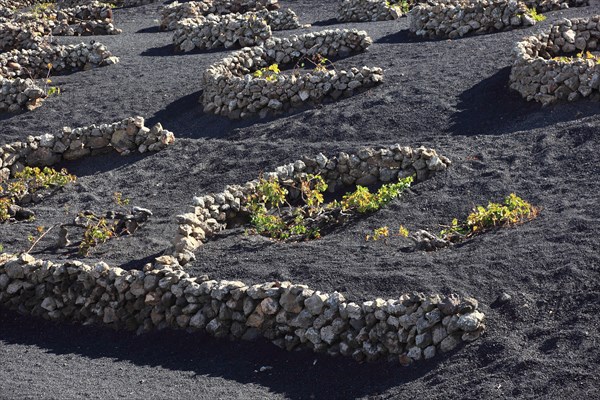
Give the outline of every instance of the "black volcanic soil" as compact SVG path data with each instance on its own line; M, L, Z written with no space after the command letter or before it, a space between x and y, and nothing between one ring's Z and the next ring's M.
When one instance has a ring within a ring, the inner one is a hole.
M372 398L477 399L500 398L600 399L600 316L600 179L600 104L586 101L541 108L507 89L513 43L559 18L600 14L600 0L588 7L548 13L548 20L535 28L447 41L420 41L407 35L407 20L359 24L335 24L335 4L327 1L282 1L315 29L355 27L367 30L375 42L368 52L338 62L338 66L382 66L386 83L361 95L279 118L233 122L203 113L198 101L203 69L229 52L216 52L173 55L170 44L171 34L156 31L159 4L115 11L116 25L124 30L122 36L95 37L122 59L118 65L53 78L63 91L32 112L0 116L2 142L94 123L107 123L138 114L175 132L177 144L158 154L131 157L101 156L65 165L79 177L78 183L35 207L37 221L0 226L0 241L8 252L24 250L37 225L49 226L69 219L77 210L114 208L112 193L120 190L133 204L152 209L156 216L134 236L115 239L99 248L89 259L137 269L167 248L176 230L174 216L187 210L193 196L223 189L226 184L241 183L304 154L330 154L369 145L401 144L433 147L455 162L449 170L421 184L383 210L340 229L316 242L280 244L241 235L222 235L199 250L191 271L218 279L239 279L252 283L275 279L306 283L322 291L339 290L350 299L391 298L408 291L456 293L477 297L488 320L488 332L479 340L447 356L409 368L383 363L361 365L349 360L303 352L286 353L267 343L244 343L217 340L198 334L164 331L141 336L94 327L50 323L0 310L0 398L32 399L113 398L257 398L325 399ZM541 216L528 224L483 235L459 246L433 253L403 252L401 241L365 242L364 235L377 227L437 230L455 217L465 217L473 205L499 201L512 191L543 208ZM43 240L34 255L54 259L62 259ZM513 296L510 302L501 306L493 303L502 291ZM78 42L81 38L61 38L61 42ZM274 368L258 372L262 365Z

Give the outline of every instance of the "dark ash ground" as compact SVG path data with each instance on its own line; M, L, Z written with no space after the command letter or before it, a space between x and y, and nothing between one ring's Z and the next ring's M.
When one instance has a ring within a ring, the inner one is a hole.
M321 356L306 352L286 353L267 343L237 343L177 332L160 332L140 337L98 328L49 323L0 310L0 398L62 399L79 398L292 398L380 398L473 399L508 398L599 399L600 331L600 224L599 193L600 104L585 101L542 108L507 90L512 44L539 28L447 41L420 41L407 36L407 20L359 24L335 24L333 2L283 1L316 29L354 27L367 30L376 42L368 52L339 62L340 66L382 66L386 83L361 95L333 104L265 121L234 122L204 114L199 103L202 70L228 52L172 55L170 34L156 31L157 5L115 11L116 25L125 31L120 36L96 38L122 59L118 65L54 78L64 93L30 113L0 116L2 142L83 125L111 122L138 114L173 131L178 139L174 146L158 154L125 158L110 155L65 165L80 178L76 186L36 206L37 222L0 226L0 241L9 252L27 248L27 237L39 225L51 226L86 208L102 211L113 207L112 192L121 191L133 204L152 209L156 216L137 235L112 240L89 258L136 269L168 247L176 229L174 215L184 212L194 195L222 190L226 184L241 183L304 154L330 154L367 145L392 144L433 147L455 162L449 171L419 185L385 209L314 242L284 245L238 235L223 236L200 249L192 271L220 278L258 282L277 279L305 283L324 291L340 290L350 299L393 297L408 291L455 293L477 297L489 321L486 336L450 355L408 369L388 364L359 365L350 360ZM511 191L544 208L539 219L522 226L484 235L458 247L433 253L403 253L399 241L365 243L364 234L381 226L436 230L456 217L465 217L473 205L500 200ZM562 17L600 14L600 1L593 0L590 7L550 13L541 27ZM497 307L492 304L502 291L513 296L510 303ZM35 255L57 259L44 242ZM265 372L254 372L267 364L274 368ZM62 38L62 42L78 42L79 38Z

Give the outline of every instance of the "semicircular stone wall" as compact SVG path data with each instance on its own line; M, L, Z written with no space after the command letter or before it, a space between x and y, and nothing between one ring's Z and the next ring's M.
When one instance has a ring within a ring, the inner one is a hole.
M355 30L328 30L300 35L295 35L289 38L271 38L262 45L250 48L245 48L228 56L221 61L210 66L204 73L204 88L201 100L206 112L220 115L233 119L248 117L257 114L263 117L269 114L285 112L291 108L313 103L319 103L326 99L337 99L343 96L350 96L357 90L370 87L382 82L383 74L382 68L372 67L353 68L349 71L339 70L317 70L300 73L280 73L274 78L257 77L252 74L262 68L266 68L273 64L284 65L292 65L305 57L312 57L318 55L329 58L365 51L373 42L366 32Z
M140 270L125 270L100 262L92 266L76 261L57 263L36 259L27 254L16 256L0 253L0 306L51 320L64 320L86 324L104 324L115 328L135 330L139 333L166 328L194 331L202 330L216 337L251 340L262 336L287 351L304 348L333 355L349 356L358 361L386 360L399 362L405 365L453 350L462 343L477 340L485 329L485 316L478 308L478 300L453 294L446 296L412 293L385 300L380 298L353 303L337 292L329 293L312 290L308 286L283 282L271 282L249 285L241 281L212 280L189 276L171 257L163 256Z
M592 53L590 57L585 53L600 50L600 15L587 18L562 19L553 24L549 29L534 36L530 36L517 43L513 51L514 60L510 77L510 87L519 92L525 99L541 102L544 106L560 100L574 101L586 97L600 102L600 57Z
M281 182L298 181L307 174L317 174L322 176L330 192L336 192L357 185L365 186L388 183L409 176L414 176L415 182L420 182L427 179L434 173L446 170L451 163L447 157L438 154L435 150L422 147L415 149L398 145L394 145L386 148L364 148L353 154L342 152L338 155L329 158L321 153L314 157L305 157L292 163L279 167L273 172L263 173L264 179L275 179ZM194 251L213 235L226 227L228 221L247 214L245 207L247 199L255 190L258 180L254 180L241 185L230 185L222 192L195 197L191 212L177 216L178 232L173 242L173 248L170 253L183 265L195 259Z
M338 20L344 22L361 22L378 21L391 20L400 18L403 14L400 4L385 0L341 0L338 4Z
M275 281L248 285L242 281L216 280L187 274L174 256L164 255L145 265L142 270L126 270L99 262L91 266L79 261L55 262L37 259L28 254L12 255L4 253L0 255L0 306L51 320L91 324L102 324L118 329L130 329L142 333L157 329L185 329L191 332L201 330L213 336L247 340L263 337L288 351L304 348L324 353L351 357L360 362L382 360L395 361L405 365L451 351L460 345L478 339L485 330L485 318L476 299L457 295L429 295L415 292L402 294L390 299L377 298L364 301L350 301L338 292L328 293L314 290L305 285ZM427 148L413 149L396 145L380 149L363 148L356 155L343 153L329 159L322 154L280 167L266 176L292 180L302 171L322 174L335 187L337 182L371 183L396 179L407 174L415 174L417 179L425 179L429 174L446 169L451 161ZM93 140L104 140L103 145L111 147L127 138L133 149L151 139L161 148L167 144L144 128L143 117L134 117L115 124L65 130L62 138L46 135L30 138L25 142L2 147L2 160L13 158L32 164L30 156L41 149L54 149L60 143L82 149ZM227 213L226 205L240 188L229 187L222 195L204 196L196 199L196 208ZM51 164L53 159L41 158L38 165ZM218 205L216 211L209 202L209 197ZM244 186L251 189L253 181ZM77 156L86 155L76 150Z
M145 126L145 119L139 115L109 124L93 124L89 126L76 128L64 127L60 135L46 134L35 136L29 136L26 141L14 142L0 146L0 183L27 166L40 167L51 166L63 160L74 160L91 155L101 154L113 150L122 155L126 155L136 152L142 153L162 150L175 141L173 133L163 128L160 123L150 128Z
M426 3L417 4L408 14L409 18L409 30L418 36L433 38L448 38L453 39L470 34L482 34L522 27L532 26L537 23L524 2L509 0L434 0Z
M99 43L72 45L56 45L52 35L71 35L116 34L121 32L112 25L112 9L105 4L95 2L71 8L51 7L40 10L41 15L29 13L14 13L8 21L0 24L0 111L18 112L23 109L31 110L39 106L47 95L48 83L35 82L34 78L44 78L60 73L114 64L120 60Z
M530 8L535 8L539 12L545 12L563 9L567 9L573 7L584 7L590 5L589 0L525 0L526 5Z
M37 23L37 32L46 35L51 34L57 36L76 36L99 35L114 35L122 32L112 24L112 10L110 6L104 3L96 2L92 2L88 4L79 4L72 7L64 7L54 4L46 8L39 9L34 13L25 11L25 12L16 11L8 17L2 22L11 22L17 24L32 22Z
M212 14L205 17L188 18L179 22L173 36L173 43L176 50L188 52L197 49L211 49L221 47L230 48L236 46L246 47L260 44L272 36L272 31L266 20L259 18L255 15L249 13L247 14L236 14L216 15Z
M200 16L206 16L212 14L220 15L234 13L244 13L252 11L257 11L266 10L278 7L277 0L204 0L200 1L191 1L180 3L176 1L163 7L160 13L161 14L159 24L161 30L175 30L178 22L187 18L194 18Z

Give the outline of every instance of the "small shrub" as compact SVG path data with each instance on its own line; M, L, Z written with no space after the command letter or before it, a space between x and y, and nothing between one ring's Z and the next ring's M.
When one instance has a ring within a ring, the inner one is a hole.
M477 206L467 218L465 222L459 222L456 218L448 228L441 231L440 235L442 239L448 240L453 242L458 241L497 227L511 226L529 221L535 218L539 215L539 209L512 193L506 197L503 204L490 202L487 207Z
M400 225L398 233L399 236L407 238L409 236L409 232L407 228L406 228L402 225Z
M261 68L253 73L253 77L266 79L267 81L272 82L277 81L277 80L279 76L280 72L278 64L273 64L269 66Z
M79 246L79 253L83 256L87 256L93 248L107 241L111 238L115 236L115 226L113 223L109 223L106 218L101 217L91 214L84 214L82 213L79 215L87 220L87 226L83 234L83 238Z
M410 6L407 0L395 1L388 1L390 0L386 1L386 6L389 8L397 8L400 12L402 14L407 14L410 10Z
M375 193L371 193L368 188L360 186L353 192L345 194L341 201L335 201L325 204L323 195L328 186L320 175L309 175L299 181L299 186L289 185L290 189L294 189L300 192L301 204L295 206L289 203L287 199L289 192L277 179L267 180L261 177L254 193L248 197L246 207L250 214L250 222L253 227L253 232L267 236L277 240L301 240L319 238L323 227L330 225L340 223L350 214L372 212L377 210L401 194L413 181L412 177L405 178L396 183L385 184Z
M547 17L537 12L538 11L534 8L529 9L528 7L527 11L536 22L540 22L545 21Z
M128 198L123 198L123 194L120 192L114 192L113 195L113 200L115 203L116 204L122 207L129 205L130 201L130 199Z
M15 173L13 179L0 183L0 222L4 222L10 218L9 209L12 205L16 204L27 196L43 190L47 190L62 187L76 180L75 176L71 175L64 169L57 171L48 167L42 169L35 167L25 167L23 171Z
M31 9L31 14L37 18L44 19L55 20L57 16L53 15L48 16L46 12L55 10L56 6L53 2L45 2L39 3L34 5Z
M48 72L47 70L47 75L45 79L44 91L45 91L47 97L53 96L54 95L58 96L61 92L60 88L56 86L48 86L52 81L50 78L52 67L53 69L53 64L48 62L47 66Z
M552 59L556 61L567 63L571 63L577 59L592 60L596 62L596 64L600 64L600 56L595 55L589 51L577 53L574 57L565 56L561 56L553 57Z
M389 228L386 226L385 226L374 229L372 235L366 235L366 241L372 240L375 241L385 238L389 237Z
M353 193L349 193L343 196L341 203L341 207L343 211L354 209L360 213L372 212L376 211L400 195L403 191L409 187L413 181L414 177L408 177L403 179L402 179L397 183L383 185L376 193L371 193L368 188L359 185Z
M328 68L335 69L334 63L324 56L318 53L311 56L306 54L301 57L296 63L293 69L293 75L300 75L300 68L306 67L307 63L317 72L325 72L330 69Z

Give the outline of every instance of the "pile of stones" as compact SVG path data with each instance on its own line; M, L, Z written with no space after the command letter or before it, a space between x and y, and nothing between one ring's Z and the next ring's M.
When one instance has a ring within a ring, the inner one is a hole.
M353 68L349 71L318 69L305 73L279 74L269 79L254 76L253 73L274 64L283 65L290 65L312 57L343 57L352 53L365 51L373 42L366 32L354 30L328 30L293 36L289 38L271 38L262 45L243 49L234 53L208 68L204 74L204 89L202 99L205 112L221 115L233 119L243 118L258 114L263 117L271 113L278 113L286 111L293 107L300 107L306 104L322 102L325 98L335 100L343 96L350 96L358 90L376 85L383 81L383 72L381 68L372 67Z
M201 16L206 16L212 14L221 15L233 13L244 13L252 11L269 10L280 8L276 0L204 0L202 1L192 1L181 3L176 1L162 8L159 25L161 30L176 30L178 22L188 18L195 18Z
M105 153L112 150L116 151L122 155L127 155L137 151L141 153L161 150L175 141L173 133L162 128L160 122L151 128L146 127L143 116L132 117L110 124L91 125L86 127L74 128L65 127L60 135L45 134L40 136L30 136L23 142L14 142L0 146L0 181L7 179L16 172L20 171L26 166L51 166L62 160L74 160L90 155Z
M396 3L385 0L340 0L338 8L338 20L344 22L359 22L380 21L398 19L403 15L402 9L400 3Z
M342 191L356 185L366 186L393 182L408 176L415 176L415 183L425 180L436 172L445 171L451 163L449 159L442 155L438 155L435 150L422 147L416 149L394 145L389 147L380 149L364 148L354 154L343 153L329 158L321 153L314 157L305 157L292 163L279 167L273 172L264 173L263 178L268 180L272 179L282 183L298 183L307 174L320 174L327 184L330 192ZM195 259L194 252L209 238L226 227L230 221L249 215L246 207L247 199L254 193L259 180L252 180L243 185L228 186L223 192L210 194L194 198L193 211L176 217L179 227L171 253L181 265ZM299 192L290 191L290 201L300 196Z
M62 264L36 259L26 253L16 257L4 253L0 257L0 306L51 320L65 320L88 324L100 324L142 332L167 328L194 331L202 330L214 336L250 340L262 336L288 351L304 348L333 355L349 356L358 361L390 360L407 365L415 361L434 358L438 353L450 351L462 343L476 340L485 329L485 316L478 308L477 299L453 295L445 296L411 293L387 300L381 299L350 303L341 293L323 293L302 285L285 282L270 282L248 285L240 281L213 280L189 276L172 257L162 256L142 270L125 270L100 262L92 266L76 261L68 261Z
M512 29L518 27L526 27L535 25L536 21L532 16L530 10L524 2L511 0L431 0L426 3L418 4L408 13L410 31L418 36L434 38L448 38L453 39L470 34L481 34Z
M596 56L591 58L586 57L585 52L600 49L600 15L587 18L562 19L551 26L549 30L534 36L530 36L517 43L513 51L514 60L510 77L510 87L518 92L528 100L534 100L546 105L561 100L574 101L581 98L589 98L596 101L600 101L600 58ZM580 53L580 56L573 57L574 53Z
M111 65L116 63L120 60L111 54L103 43L94 42L90 44L81 43L76 45L41 45L34 49L24 50L14 50L0 54L0 76L7 78L45 78L49 73L58 74L69 71L86 70L97 67Z

